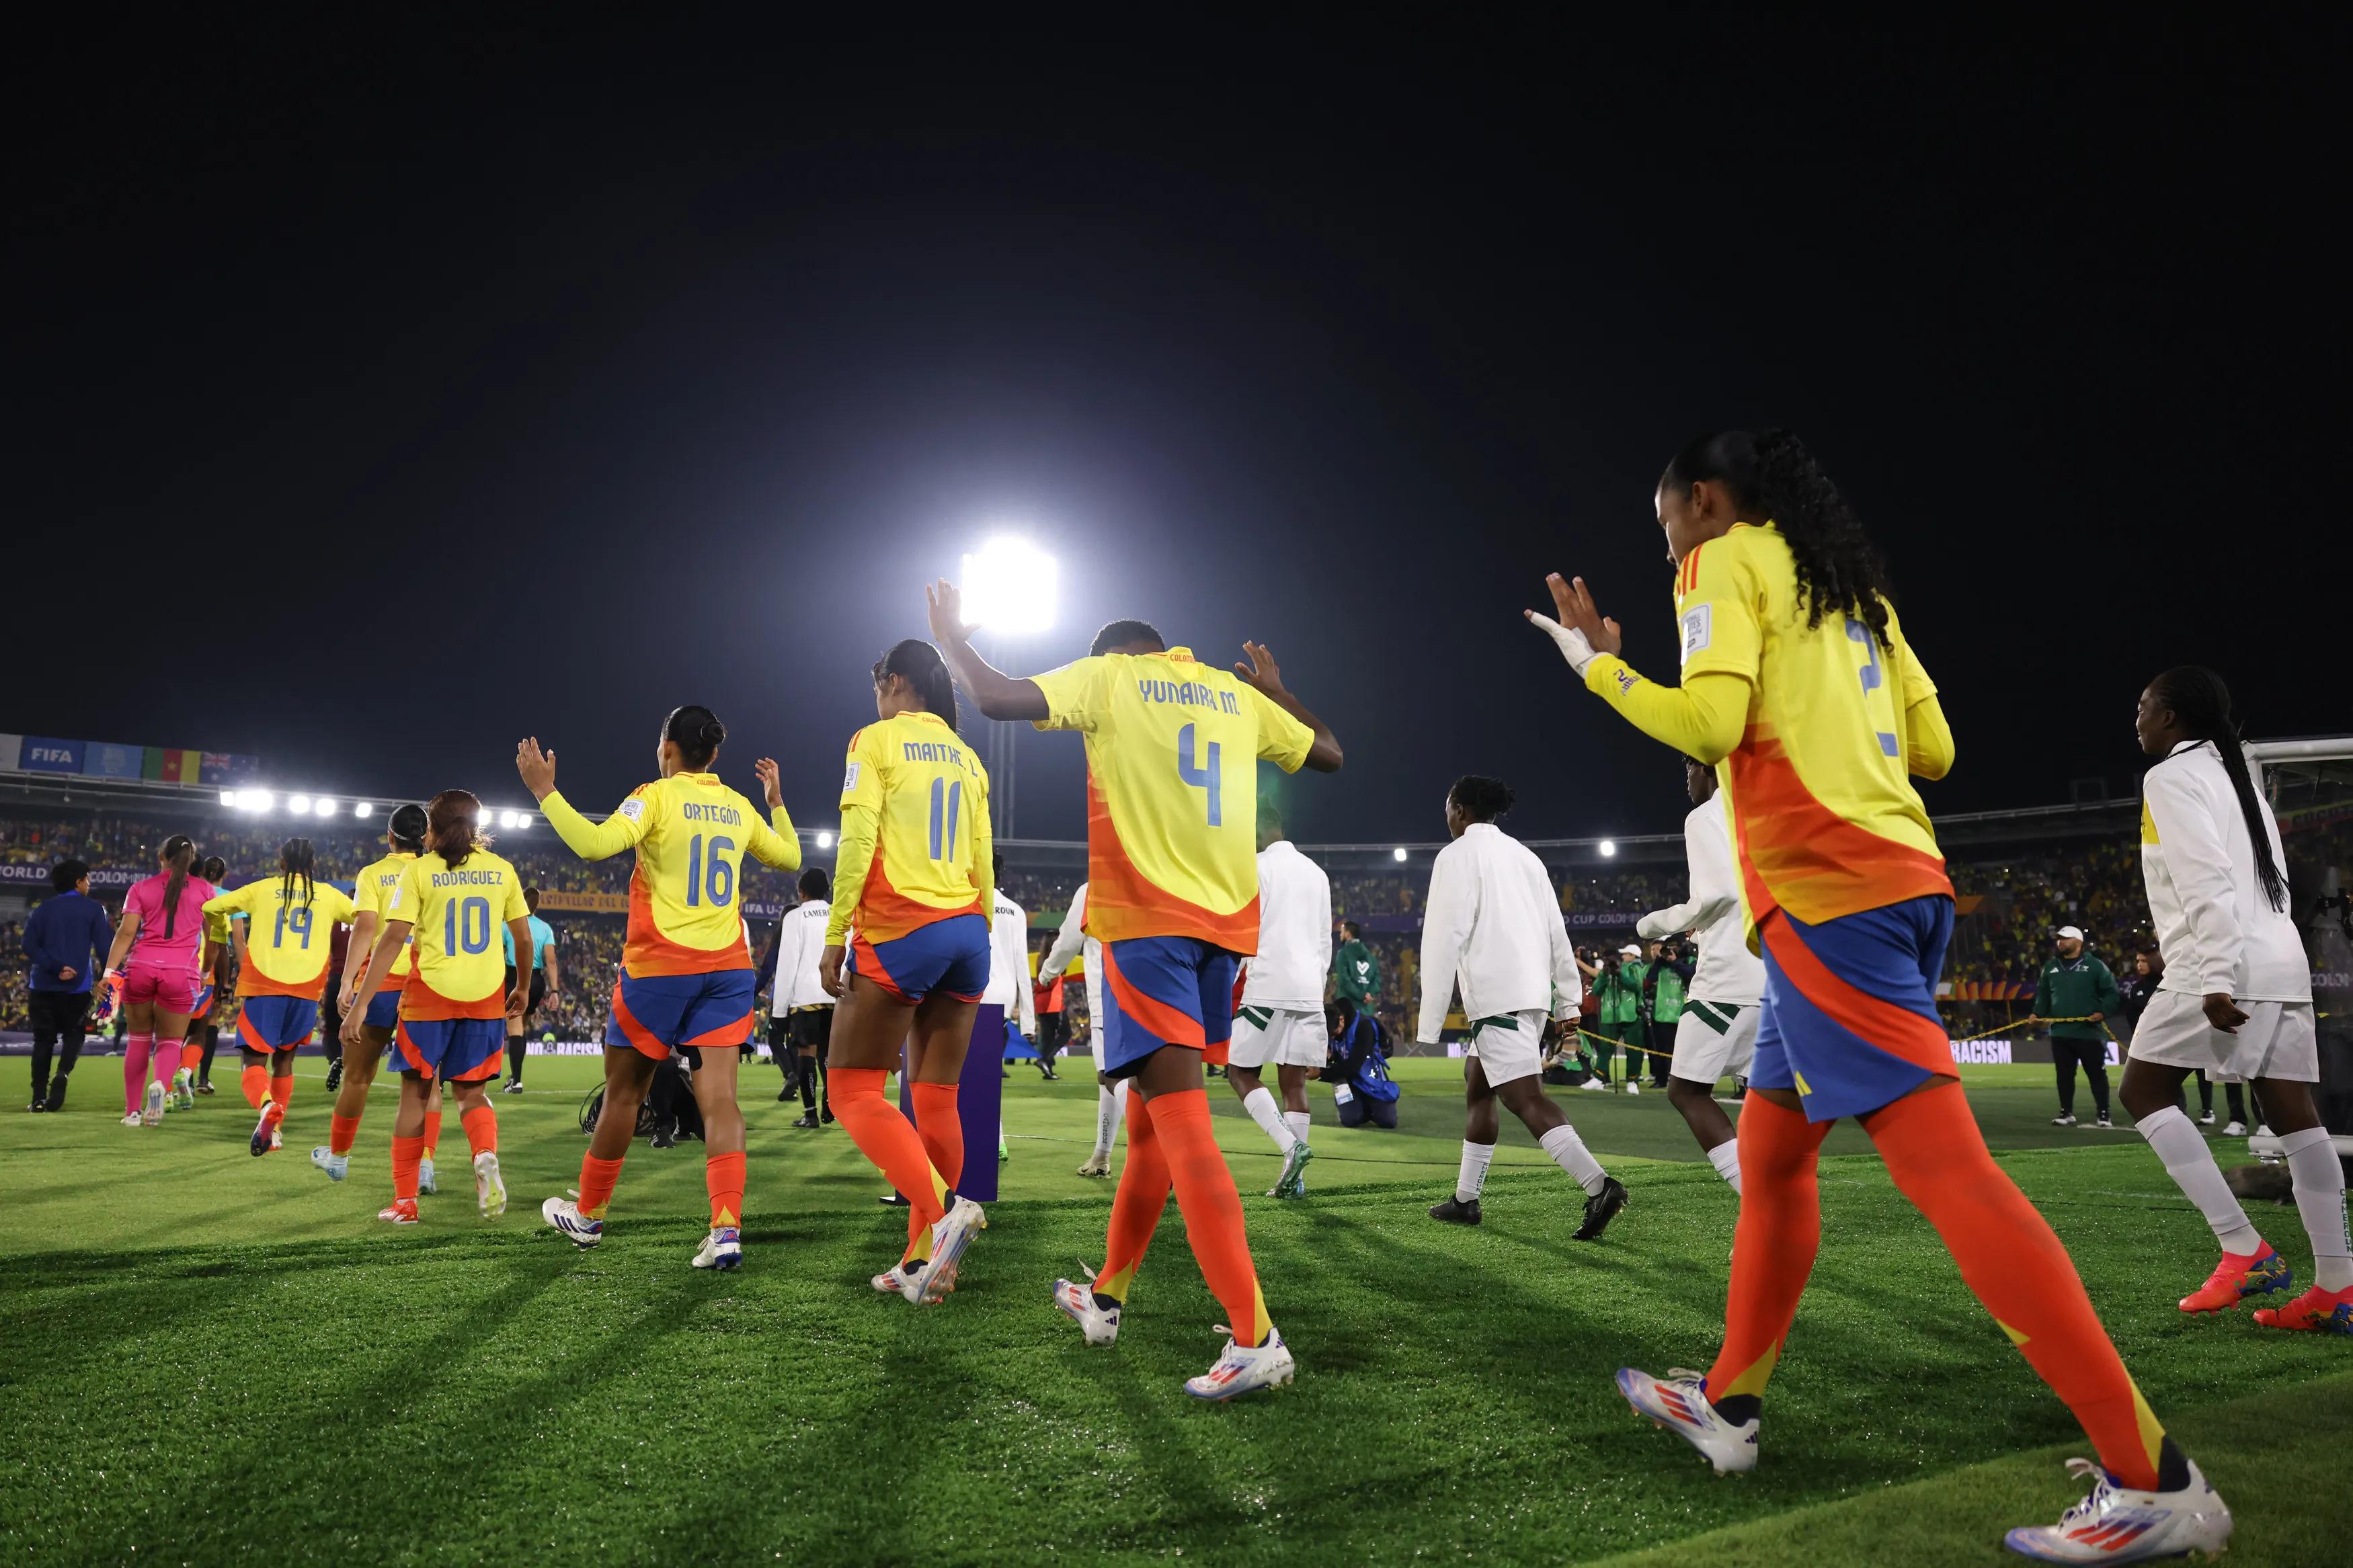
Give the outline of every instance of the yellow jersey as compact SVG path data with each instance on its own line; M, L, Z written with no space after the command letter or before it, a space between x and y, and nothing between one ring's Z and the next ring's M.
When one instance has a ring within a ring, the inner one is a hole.
M934 921L965 914L992 915L993 847L987 772L976 754L940 716L927 712L905 712L861 728L849 742L839 803L842 821L826 943L841 945L851 925L870 942L893 941Z
M1293 773L1303 765L1314 742L1313 731L1233 672L1200 665L1187 647L1157 654L1091 656L1032 679L1047 698L1050 717L1036 723L1039 730L1075 730L1083 733L1088 773L1089 874L1083 931L1103 942L1166 935L1195 937L1240 954L1257 951L1259 920L1256 828L1257 762L1263 758Z
M700 973L751 967L738 895L740 873L745 855L783 872L797 869L802 860L797 833L784 807L775 809L773 829L747 799L709 773L683 772L639 786L601 824L591 824L556 791L543 798L541 811L566 845L584 858L596 860L634 847L638 855L631 881L623 965L628 977Z
M1750 926L1778 907L1810 924L1952 889L1924 805L1909 780L1915 748L1907 714L1937 689L1906 643L1891 606L1884 647L1859 618L1832 616L1811 626L1788 543L1773 526L1743 524L1690 552L1678 568L1676 603L1684 682L1708 672L1737 675L1750 686L1742 741L1716 769L1727 799ZM1588 668L1588 684L1598 689L1642 679L1614 657L1605 655Z
M353 900L354 913L373 912L383 921L391 898L409 863L418 858L410 853L395 851L367 866L355 877ZM411 954L414 937L397 952L388 975L377 984L377 994L403 989L412 970ZM364 965L367 956L363 954L358 962Z
M505 1012L505 961L497 929L507 921L528 919L522 880L514 868L496 854L476 848L453 868L436 852L410 859L385 905L385 919L410 923L415 966L411 983L403 987L399 1016L413 1020L500 1017Z
M216 914L225 921L241 915L248 920L245 965L237 986L240 997L283 995L316 1001L323 995L335 925L351 923L353 913L353 900L331 884L318 880L306 886L300 879L293 881L290 898L288 879L278 876L255 879L207 901L204 907L208 931Z

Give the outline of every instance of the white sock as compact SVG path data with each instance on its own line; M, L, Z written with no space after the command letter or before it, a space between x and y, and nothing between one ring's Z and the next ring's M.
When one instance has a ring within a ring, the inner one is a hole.
M2318 1126L2283 1136L2279 1141L2291 1173L2295 1198L2314 1254L2316 1285L2332 1292L2353 1289L2353 1246L2348 1243L2344 1172L2327 1128Z
M1572 1126L1564 1123L1543 1135L1539 1141L1545 1152L1590 1195L1600 1193L1606 1181L1606 1173L1587 1149Z
M1098 1125L1093 1154L1098 1158L1107 1157L1111 1151L1117 1126L1124 1111L1124 1094L1115 1094L1113 1089L1099 1086ZM1118 1088L1124 1091L1125 1080L1122 1080Z
M1284 1121L1293 1140L1297 1143L1305 1144L1311 1142L1312 1114L1305 1111L1284 1111Z
M1459 1203L1467 1204L1479 1200L1488 1169L1494 1153L1494 1144L1482 1144L1465 1141L1462 1145L1455 1197Z
M1278 1152L1288 1157L1293 1141L1283 1121L1283 1114L1272 1092L1262 1084L1243 1098L1243 1107L1252 1119L1274 1143Z
M1738 1147L1736 1137L1707 1150L1707 1156L1716 1173L1725 1181L1737 1194L1741 1190L1741 1180L1738 1163Z
M2205 1141L2183 1110L2169 1105L2137 1121L2137 1128L2185 1195L2200 1210L2225 1252L2244 1256L2258 1253L2264 1243L2230 1189Z

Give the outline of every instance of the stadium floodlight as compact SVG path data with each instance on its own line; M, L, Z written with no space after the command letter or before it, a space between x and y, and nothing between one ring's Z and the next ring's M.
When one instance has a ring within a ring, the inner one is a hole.
M533 818L532 814L524 812L517 814L516 826L522 830L527 830L533 826Z
M243 809L257 813L269 813L276 804L274 795L269 791L260 789L248 789L242 792L241 805Z
M363 801L353 803L353 814L356 817L364 819L371 816L374 808L371 803Z
M1409 852L1404 847L1396 847L1391 853L1394 861L1403 863L1409 858Z
M1051 628L1054 620L1059 584L1059 563L1029 541L1014 535L993 535L977 551L963 555L960 588L964 617L989 639L1039 635Z
M511 809L506 809L499 813L499 824L501 827L512 830L520 828L522 825L520 814Z
M311 797L300 794L288 796L287 806L291 815L309 815L312 805Z
M224 790L219 793L219 803L225 807L235 808L239 803L239 796L237 791Z
M834 847L836 837L831 830L819 830L816 835L816 845L819 850L828 850Z
M1617 847L1613 839L1604 839L1599 842L1599 852L1604 858L1614 858L1617 852Z
M332 816L337 814L339 806L337 802L328 797L319 797L314 801L313 807L314 814L322 816Z

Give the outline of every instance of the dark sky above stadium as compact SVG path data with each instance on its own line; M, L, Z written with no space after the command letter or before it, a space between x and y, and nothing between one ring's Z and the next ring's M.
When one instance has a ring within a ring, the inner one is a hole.
M535 732L558 751L567 794L602 806L647 774L657 721L676 701L709 702L734 731L723 770L749 792L754 756L779 755L797 816L829 823L843 742L871 710L866 667L891 640L923 632L921 584L987 531L1026 531L1066 563L1060 627L1006 661L1040 668L1079 654L1101 620L1135 614L1220 661L1261 637L1348 747L1346 772L1293 786L1294 835L1309 841L1436 838L1447 781L1479 770L1518 784L1525 837L1670 830L1683 813L1678 765L1575 688L1547 641L1519 621L1549 568L1586 574L1647 671L1672 678L1671 587L1650 497L1665 458L1699 429L1777 422L1804 436L1889 552L1910 637L1942 687L1961 753L1932 811L2052 804L2084 777L2134 788L2133 697L2168 663L2216 663L2258 735L2342 728L2343 616L2303 518L2336 485L2342 403L2309 384L2343 364L2340 261L2318 238L2343 143L2332 100L2297 86L2320 43L2278 23L2116 15L2105 27L1804 34L1740 13L1596 25L1573 9L1536 21L1301 36L1168 16L1161 35L745 32L721 21L547 16L543 29L385 17L379 34L207 16L202 33L51 39L18 54L6 353L12 672L0 730L263 754L274 784L417 795L456 783L519 805L512 742ZM1075 740L1023 740L1018 836L1078 837L1083 826Z

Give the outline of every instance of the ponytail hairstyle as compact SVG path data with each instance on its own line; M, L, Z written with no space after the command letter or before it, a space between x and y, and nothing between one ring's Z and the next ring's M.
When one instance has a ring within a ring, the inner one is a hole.
M217 854L206 858L196 870L198 875L206 881L217 887L227 874L227 867L226 859Z
M427 805L427 825L425 841L428 852L439 855L449 868L458 868L476 848L486 848L491 841L477 829L481 808L478 798L469 792L454 788L437 795Z
M2237 797L2252 845L2260 883L2272 909L2284 911L2287 906L2287 885L2272 852L2271 842L2233 717L2228 687L2217 672L2204 667L2182 666L2165 671L2150 683L2159 706L2172 710L2179 728L2188 737L2213 744Z
M307 909L315 901L314 872L315 859L313 846L310 840L299 837L287 839L280 848L281 887L281 906L290 907L295 902L295 883L298 878L301 884L301 905Z
M1723 483L1744 519L1757 518L1772 522L1790 548L1797 584L1807 606L1810 628L1834 614L1862 623L1883 648L1891 647L1887 629L1891 589L1884 562L1848 503L1798 438L1785 429L1719 431L1695 438L1676 454L1661 479L1659 489L1688 497L1696 481Z
M189 880L191 870L197 858L193 841L186 835L174 835L167 838L159 851L159 860L169 868L169 879L164 899L166 921L163 934L167 938L174 935L178 905Z
M873 680L879 690L893 674L906 679L928 711L941 718L952 731L957 729L957 708L954 681L941 655L932 643L917 638L909 638L893 645L872 668Z
M679 746L682 766L691 771L707 770L727 735L726 729L708 708L698 705L682 705L671 710L664 722L661 738Z
M1501 780L1476 775L1464 775L1457 780L1450 790L1448 798L1466 817L1474 822L1492 823L1507 814L1516 800L1514 792Z
M428 824L427 813L422 806L410 803L400 805L392 812L388 820L388 835L397 850L414 855L422 854Z

